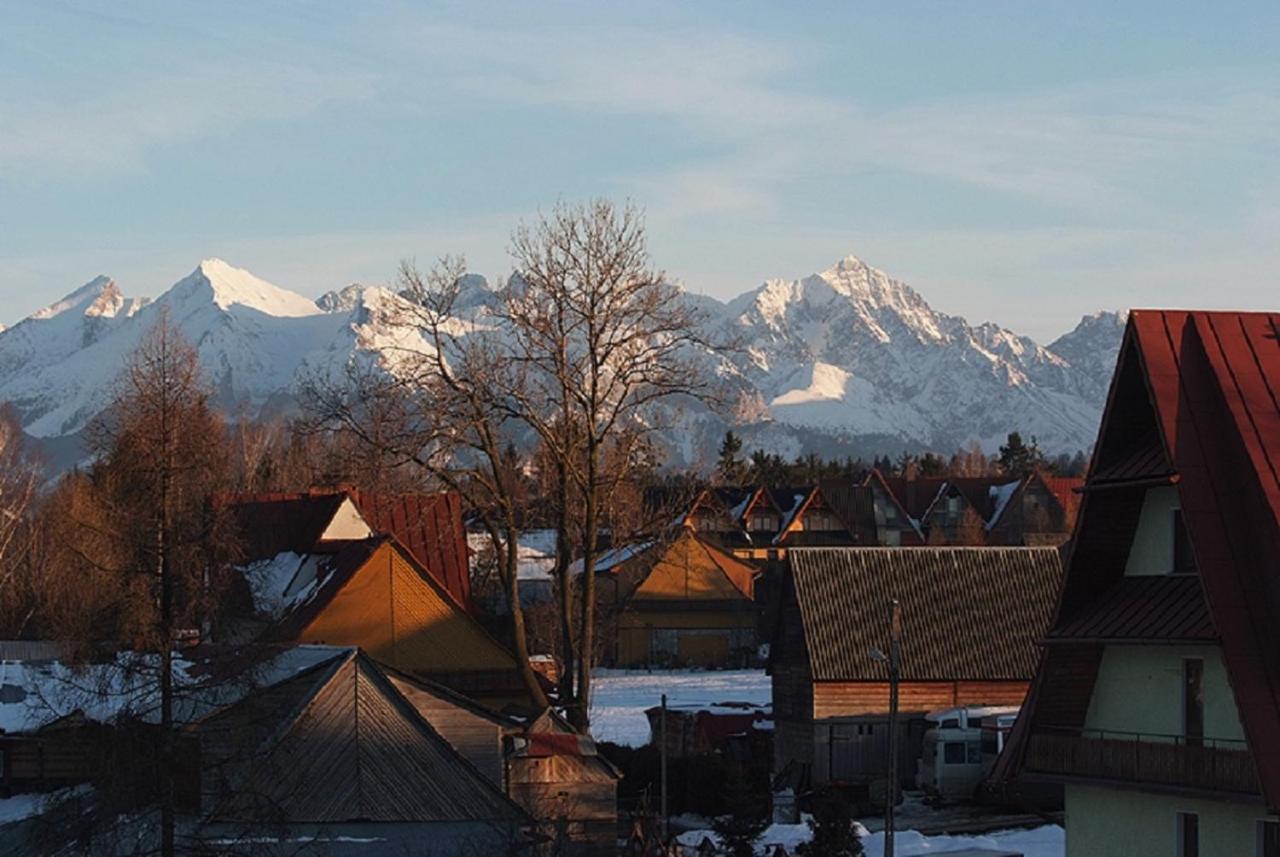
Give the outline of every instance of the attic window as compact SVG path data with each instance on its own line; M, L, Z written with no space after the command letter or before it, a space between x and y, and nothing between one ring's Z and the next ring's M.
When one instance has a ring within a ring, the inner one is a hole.
M778 529L779 523L777 515L767 512L751 513L749 527L752 532L774 532Z
M1196 567L1190 538L1185 525L1182 510L1179 508L1172 511L1173 522L1172 527L1172 573L1177 574L1196 574Z
M806 530L821 531L830 531L840 529L834 516L830 512L821 510L815 510L805 514L804 519L804 527Z

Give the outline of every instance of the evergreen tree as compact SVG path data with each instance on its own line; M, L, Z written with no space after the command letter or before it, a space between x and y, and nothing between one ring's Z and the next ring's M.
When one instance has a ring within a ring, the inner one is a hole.
M931 452L927 452L919 461L918 468L918 475L922 477L937 477L946 475L947 471L947 464L941 457Z
M735 484L742 480L743 473L743 464L739 456L743 447L742 439L730 430L725 433L718 455L717 471L722 481L727 484Z
M770 824L764 803L751 789L745 772L740 765L732 765L728 770L724 786L724 798L731 811L728 815L719 817L711 824L720 841L720 853L729 857L755 857L755 844Z
M1019 432L1015 431L1008 434L1006 444L999 447L999 463L1002 470L1007 474L1013 476L1024 476L1045 462L1033 435L1029 445L1024 442Z
M825 794L815 800L813 817L808 822L813 839L799 845L796 852L799 857L861 857L865 854L859 834L859 825L854 821L850 805L837 795Z

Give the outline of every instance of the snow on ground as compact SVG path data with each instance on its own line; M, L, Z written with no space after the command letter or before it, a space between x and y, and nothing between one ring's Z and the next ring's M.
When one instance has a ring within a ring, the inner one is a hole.
M771 681L762 669L718 671L661 671L599 670L594 674L590 714L593 735L596 739L631 746L642 746L650 741L650 727L644 710L660 704L662 694L667 693L669 705L708 705L724 702L744 702L763 705L771 703Z
M79 786L46 793L32 793L20 794L0 800L0 825L12 823L43 813L47 807L51 807L63 799L79 794L87 794L91 789L87 786Z
M923 855L942 855L960 850L978 848L1019 852L1028 857L1063 857L1065 850L1065 833L1061 826L1047 825L1038 828L1001 831L986 834L955 836L943 835L926 837L914 831L897 831L895 838L895 853L901 857L919 857ZM789 853L794 853L797 845L811 839L811 832L807 824L772 824L757 842L757 854L766 855L775 845L783 845ZM705 837L716 841L715 834L709 830L691 830L677 837L684 852L691 855ZM864 833L862 840L867 857L882 857L884 848L883 833Z

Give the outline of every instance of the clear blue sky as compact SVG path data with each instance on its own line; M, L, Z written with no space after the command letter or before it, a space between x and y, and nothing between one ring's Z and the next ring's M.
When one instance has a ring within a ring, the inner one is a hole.
M156 294L207 256L220 256L281 285L312 295L353 281L386 282L402 257L461 252L482 274L505 274L510 229L560 198L627 197L647 209L654 259L691 289L726 298L771 277L804 276L851 252L913 284L938 308L1051 339L1092 309L1137 305L1280 306L1280 3L694 3L100 3L0 1L0 322L10 323L98 274L111 274L129 294Z

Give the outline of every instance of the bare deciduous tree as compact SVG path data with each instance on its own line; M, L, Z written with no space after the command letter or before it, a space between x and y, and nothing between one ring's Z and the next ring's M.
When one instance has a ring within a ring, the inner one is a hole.
M507 332L511 359L523 369L523 385L509 390L516 416L532 427L563 469L582 500L581 544L582 568L576 688L571 698L562 700L575 727L587 728L591 675L595 651L595 562L600 543L602 515L648 435L663 426L665 413L679 397L707 395L710 380L702 377L694 351L702 346L702 316L649 260L643 217L633 206L619 208L605 199L581 205L558 204L549 216L516 231L511 252L517 269L499 312ZM622 466L607 467L609 457Z

